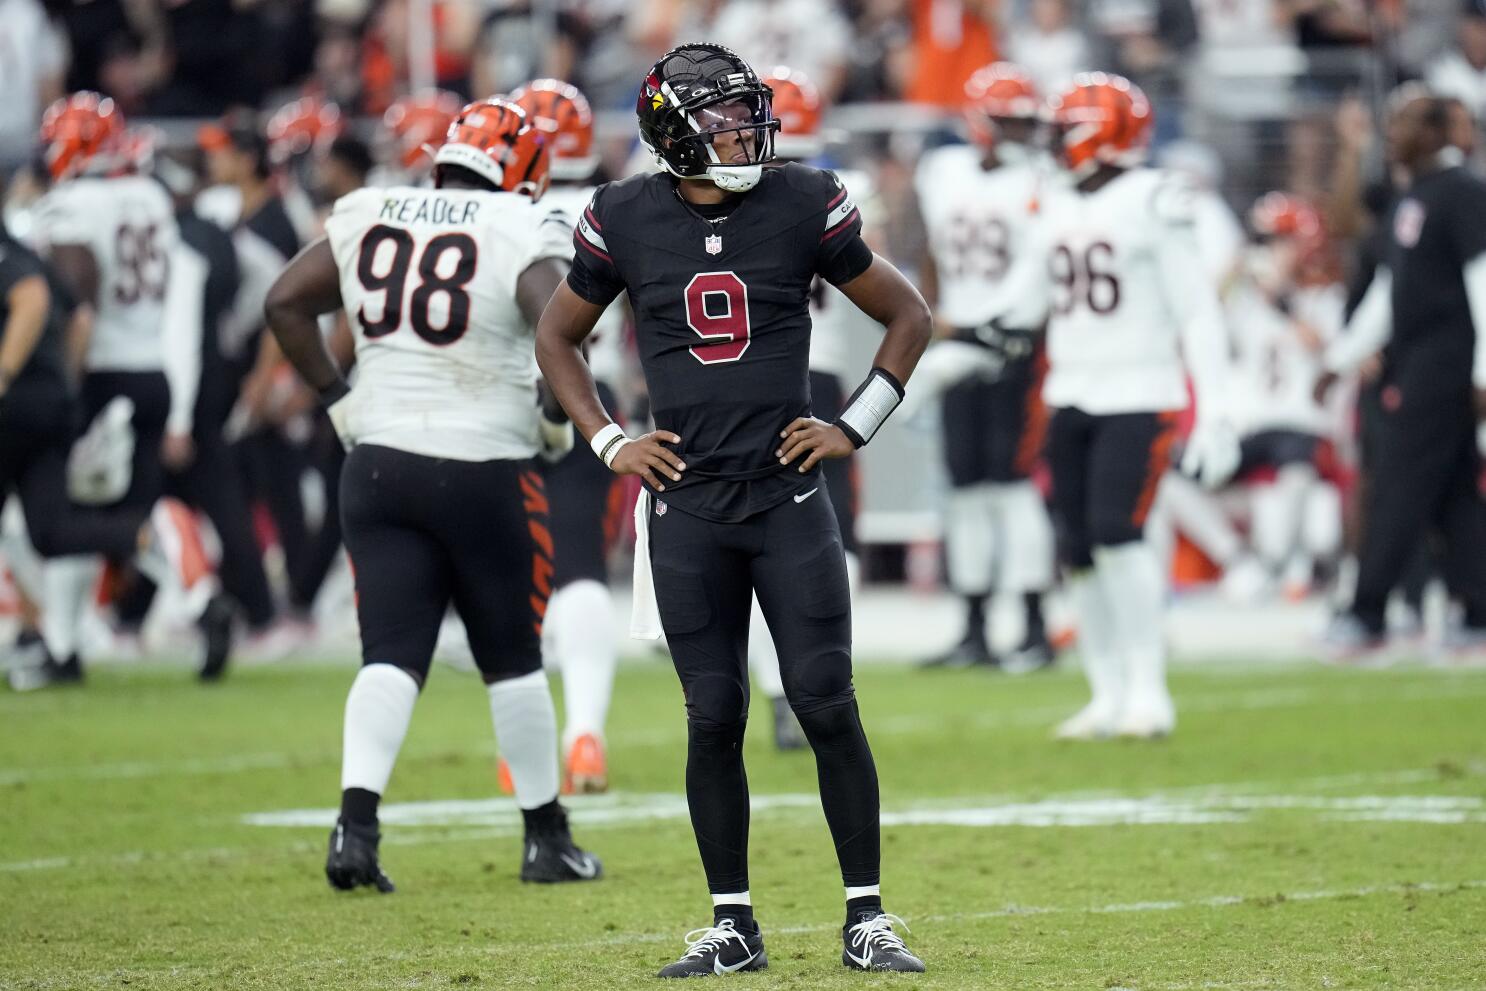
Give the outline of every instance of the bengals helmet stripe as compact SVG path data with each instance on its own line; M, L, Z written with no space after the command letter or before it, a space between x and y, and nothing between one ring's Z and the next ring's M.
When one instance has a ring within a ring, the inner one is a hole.
M1068 89L1049 103L1049 116L1060 132L1057 143L1063 165L1076 176L1081 178L1091 173L1101 164L1130 168L1144 160L1153 120L1151 106L1142 92L1123 77L1095 72L1078 74Z
M107 164L100 159L113 150L126 129L123 115L112 99L90 91L81 91L54 101L44 113L39 130L46 163L53 180L58 181Z
M439 166L450 165L462 167L484 178L500 190L527 194L534 200L540 199L549 184L549 160L546 139L531 123L525 111L519 106L503 98L493 97L466 105L449 127L445 142L435 154L435 177L437 182Z
M507 99L523 108L536 127L547 138L553 178L565 180L581 180L589 178L597 168L600 156L594 150L594 128L593 115L586 97L571 84L552 78L543 78L528 82L511 93Z
M825 143L821 128L822 102L816 87L804 72L784 66L777 66L762 81L772 92L772 110L779 123L779 132L775 140L776 152L781 156L798 159L809 158L821 153Z
M1032 121L1038 119L1042 111L1042 100L1031 77L1020 66L1007 62L995 62L981 68L971 75L964 88L966 102L963 111L972 139L983 148L993 148L998 139L998 120L1007 119Z
M383 138L392 148L403 170L413 170L425 155L430 155L444 139L451 124L460 111L462 102L458 95L448 91L436 90L431 92L399 99L389 107L382 118Z

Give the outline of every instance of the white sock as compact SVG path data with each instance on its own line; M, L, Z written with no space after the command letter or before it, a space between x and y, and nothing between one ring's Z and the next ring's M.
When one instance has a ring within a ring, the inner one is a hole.
M1078 650L1091 693L1091 704L1114 712L1118 710L1123 694L1123 664L1109 607L1101 584L1092 569L1073 573L1068 584L1077 620Z
M539 670L526 675L497 682L487 686L497 745L510 770L518 806L524 809L536 809L556 799L559 788L559 765L555 709L545 671Z
M1125 700L1166 699L1164 621L1164 601L1166 586L1160 565L1150 547L1143 540L1110 547L1094 548L1095 572L1110 612L1115 642L1123 660Z
M752 906L750 891L744 891L739 893L713 894L711 896L714 907L721 905L741 905Z
M845 897L848 902L854 898L865 897L880 897L881 893L881 888L880 884L875 884L866 886L847 886L845 889Z
M98 576L100 559L89 554L48 559L42 566L42 581L44 592L41 632L49 653L60 664L79 651L81 624Z
M760 691L771 699L779 698L785 695L777 650L756 595L752 600L747 656L749 669Z
M583 579L565 585L551 596L543 623L544 635L563 678L565 721L562 738L563 752L567 751L579 736L590 733L602 741L611 698L617 660L613 598L607 585L591 579Z
M1252 542L1263 563L1272 572L1277 572L1298 546L1307 495L1317 475L1311 465L1295 464L1282 467L1271 484L1259 487L1253 494Z
M343 742L342 790L354 787L382 795L385 791L400 748L407 731L419 692L418 682L406 671L392 664L375 663L363 666L359 671L348 694L345 711Z
M3 512L0 516L0 552L19 590L36 604L40 605L45 597L43 574L44 561L31 545L23 511L17 498L13 498L4 504Z
M989 485L976 485L950 489L945 518L945 549L949 585L957 595L985 594L991 587L994 578L995 540L993 513L990 503Z

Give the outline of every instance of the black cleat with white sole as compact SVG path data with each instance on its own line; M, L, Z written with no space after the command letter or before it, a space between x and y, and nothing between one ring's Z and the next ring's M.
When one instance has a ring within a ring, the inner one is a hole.
M843 929L843 964L849 968L858 970L920 973L925 971L925 964L907 948L903 941L893 930L894 923L908 931L906 924L898 917L872 909L857 912Z
M751 931L738 928L734 918L724 917L710 927L692 931L685 936L689 950L676 961L661 969L657 976L663 978L682 978L726 975L730 973L764 970L768 964L761 933L756 927Z
M327 880L333 888L350 891L363 886L374 887L379 893L393 893L396 887L380 868L378 857L379 832L376 826L348 822L341 818L330 835L328 856L325 869Z
M599 858L577 846L571 837L565 811L554 801L551 810L544 809L540 819L528 818L523 848L523 855L520 878L523 882L538 883L555 883L596 880L603 876L602 864Z

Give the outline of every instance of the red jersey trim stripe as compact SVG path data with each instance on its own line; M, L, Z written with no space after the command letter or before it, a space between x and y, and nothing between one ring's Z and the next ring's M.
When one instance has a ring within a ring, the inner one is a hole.
M587 239L580 236L574 236L575 244L585 249L597 257L612 264L612 259L607 253L588 243Z
M850 213L838 224L831 229L824 233L820 240L823 243L835 237L850 228L851 221L859 216L859 210L853 207Z

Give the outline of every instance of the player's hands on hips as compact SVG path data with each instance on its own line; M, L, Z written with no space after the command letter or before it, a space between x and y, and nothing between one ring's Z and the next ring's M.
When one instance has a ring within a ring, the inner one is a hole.
M822 458L843 458L855 453L856 447L843 431L834 424L808 417L801 417L792 422L781 434L782 443L775 453L781 464L789 464L802 454L808 455L798 469L802 473L809 472Z
M614 456L609 466L615 473L638 475L657 491L665 491L664 479L679 481L686 465L677 454L663 445L681 443L681 438L672 432L659 430L644 435L622 446Z

